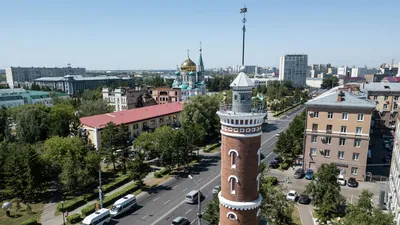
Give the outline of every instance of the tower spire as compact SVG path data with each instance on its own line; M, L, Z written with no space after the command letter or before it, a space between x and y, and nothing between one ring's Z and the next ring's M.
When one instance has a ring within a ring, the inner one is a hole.
M187 57L190 58L189 54L190 50L188 48L187 53Z
M247 20L246 21L245 14L247 13L247 9L245 5L243 9L242 7L240 13L242 14L243 12L243 18L242 20L243 26L242 30L243 32L242 49L242 67L244 67L244 59L245 43L245 33L246 31L245 24Z
M204 71L204 66L202 56L202 42L200 42L199 55L200 53L199 57L198 70L198 72L203 73Z

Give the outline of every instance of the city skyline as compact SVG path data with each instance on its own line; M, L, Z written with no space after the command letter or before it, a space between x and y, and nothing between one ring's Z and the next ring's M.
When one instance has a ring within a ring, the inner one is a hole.
M75 0L63 3L39 1L18 3L14 2L6 2L1 4L6 9L0 16L0 26L6 35L0 36L1 53L0 58L0 69L12 66L30 66L63 67L68 63L91 70L118 70L174 69L186 59L188 48L192 60L197 61L199 54L199 43L202 42L205 68L217 68L241 64L241 19L240 10L243 6L243 1L211 1L193 2L177 1L169 2L157 1L133 4L128 1L107 2L103 1L90 1L80 2ZM400 6L400 2L388 1L383 15L379 10L383 3L367 3L360 1L337 1L333 3L321 3L315 0L306 2L266 2L248 1L244 2L248 10L246 28L246 65L279 66L279 57L288 54L309 54L309 64L330 63L335 66L377 66L382 63L390 63L393 57L397 66L400 59L400 46L395 44L400 32L396 27L400 14L396 11Z

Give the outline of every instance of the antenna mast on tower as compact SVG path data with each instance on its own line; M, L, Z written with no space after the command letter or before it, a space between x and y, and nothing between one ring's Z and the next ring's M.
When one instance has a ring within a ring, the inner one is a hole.
M245 5L243 9L242 7L240 13L242 14L243 12L243 20L242 18L243 26L242 30L243 32L242 49L242 65L244 68L244 59L245 43L245 33L246 31L245 24L247 20L246 21L245 14L247 13L247 9Z

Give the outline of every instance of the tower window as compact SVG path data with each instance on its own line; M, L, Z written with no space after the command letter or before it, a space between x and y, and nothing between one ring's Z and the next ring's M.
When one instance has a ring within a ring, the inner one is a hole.
M234 95L234 100L237 100L237 95Z
M228 154L231 158L231 168L235 168L234 169L236 168L237 156L239 155L237 151L233 149L231 149L228 153Z
M231 194L235 194L235 188L237 181L238 183L238 178L236 176L231 175L228 179L230 184L230 188Z
M230 220L237 220L237 215L236 214L232 212L228 212L227 214L227 218Z

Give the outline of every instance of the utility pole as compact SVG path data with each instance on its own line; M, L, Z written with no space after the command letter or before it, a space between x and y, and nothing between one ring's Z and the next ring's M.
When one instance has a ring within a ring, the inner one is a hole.
M195 181L196 180L192 177L194 176L189 175L188 177L197 185L199 186L198 197L198 209L197 213L198 225L201 225L201 220L202 216L201 211L201 192L199 183Z
M242 30L243 32L242 49L242 65L244 68L244 60L245 44L245 33L246 31L245 24L247 20L246 21L245 14L247 13L247 9L245 5L243 9L242 7L240 13L242 14L243 12L243 18L242 20L243 26Z

